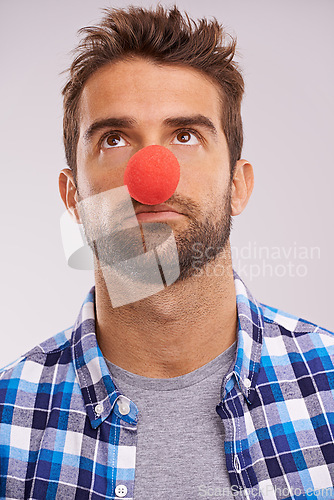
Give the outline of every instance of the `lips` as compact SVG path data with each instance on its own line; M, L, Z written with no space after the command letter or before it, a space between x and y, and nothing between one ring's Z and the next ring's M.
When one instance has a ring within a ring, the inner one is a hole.
M181 213L179 212L173 208L165 204L159 204L161 205L156 205L139 207L139 208L135 210L136 215L140 214L141 213L150 213L155 212L153 213L162 212L170 212Z

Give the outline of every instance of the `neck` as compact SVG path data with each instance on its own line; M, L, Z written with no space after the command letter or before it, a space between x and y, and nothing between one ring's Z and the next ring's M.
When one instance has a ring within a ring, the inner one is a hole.
M112 307L103 276L97 267L95 268L96 292L96 331L98 343L103 354L108 360L126 370L142 376L156 378L167 378L179 376L193 371L209 362L229 347L236 339L237 321L236 298L230 250L219 255L214 262L206 266L201 274L173 284L157 294L133 303L116 308Z

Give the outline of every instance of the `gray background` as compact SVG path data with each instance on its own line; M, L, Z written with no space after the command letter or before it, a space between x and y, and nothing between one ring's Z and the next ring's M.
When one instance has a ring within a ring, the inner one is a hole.
M216 16L238 40L240 62L246 82L246 94L243 106L245 141L243 155L253 164L255 172L255 189L246 211L234 219L232 245L244 258L235 257L235 266L255 296L261 301L334 330L334 321L331 309L333 226L333 115L333 28L334 0L221 0L217 1L181 0L176 3L193 17ZM0 4L1 90L1 298L1 341L0 366L5 365L36 344L73 324L83 300L94 281L93 272L71 270L65 263L59 229L59 219L64 210L58 191L58 173L66 166L62 144L62 104L60 91L66 77L60 74L70 63L70 51L77 42L77 29L100 20L102 7L129 5L121 1L111 3L93 0L22 1L2 0ZM258 259L254 249L266 246L270 258ZM300 259L301 246L310 254L312 247L320 248L306 259ZM288 256L277 260L274 247ZM134 4L148 6L156 3L142 0ZM257 278L250 276L251 269L260 274ZM289 264L295 268L295 276L288 269Z

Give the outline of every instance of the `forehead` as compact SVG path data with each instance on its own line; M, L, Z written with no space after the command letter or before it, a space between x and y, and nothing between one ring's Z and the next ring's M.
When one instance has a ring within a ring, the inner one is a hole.
M82 92L80 102L80 119L81 125L86 125L92 121L110 114L123 115L136 113L138 120L157 120L171 114L203 114L209 117L219 125L221 113L221 106L219 86L211 78L200 71L189 66L169 65L158 65L151 61L136 58L132 60L124 60L106 65L95 72L87 81Z

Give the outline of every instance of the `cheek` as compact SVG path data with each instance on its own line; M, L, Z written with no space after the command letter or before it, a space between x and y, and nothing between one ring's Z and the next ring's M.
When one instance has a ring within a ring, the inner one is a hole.
M229 162L224 156L219 154L209 155L204 151L185 151L184 147L183 150L176 153L174 149L173 152L177 157L180 164L181 171L180 180L177 191L191 194L201 194L203 197L215 195L220 192L225 192L229 183L230 177Z
M78 154L77 169L77 177L80 194L84 197L86 197L124 185L124 174L128 159L123 152L121 155L111 155L103 154L96 156L82 153ZM114 156L118 156L117 161Z
M124 185L124 181L123 178L124 172L121 172L120 175L106 173L98 175L87 175L83 174L81 178L78 179L79 188L80 194L85 197L89 196L117 188Z

